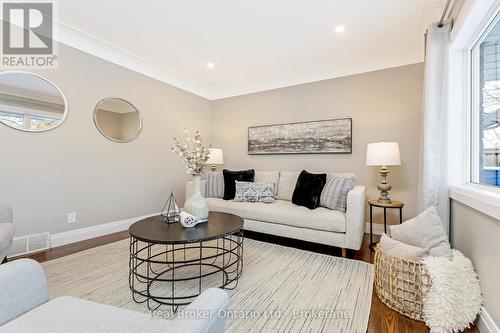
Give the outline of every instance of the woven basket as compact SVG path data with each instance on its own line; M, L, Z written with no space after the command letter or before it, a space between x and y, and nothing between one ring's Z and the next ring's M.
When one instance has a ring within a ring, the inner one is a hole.
M422 262L404 259L392 255L384 251L380 244L375 247L375 289L380 300L390 308L404 315L416 320L423 321L423 300L430 287L430 278L426 267Z

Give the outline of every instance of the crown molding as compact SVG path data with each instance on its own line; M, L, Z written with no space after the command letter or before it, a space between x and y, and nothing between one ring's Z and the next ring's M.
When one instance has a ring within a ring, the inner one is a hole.
M212 100L210 92L209 86L168 70L154 63L105 41L84 32L68 24L57 21L57 33L55 39L64 44L108 61L131 70L189 92L207 99Z
M78 29L66 23L57 21L57 29L56 40L64 44L131 70L207 99L212 101L232 97L314 82L346 76L423 62L423 52L419 49L412 49L396 53L358 59L338 63L331 66L312 69L244 84L218 87L205 84L166 69L161 66Z
M384 55L359 59L355 59L347 62L338 63L332 66L313 69L273 78L235 87L221 87L211 93L214 100L266 91L293 86L353 75L419 63L424 61L423 51L415 48L410 50Z

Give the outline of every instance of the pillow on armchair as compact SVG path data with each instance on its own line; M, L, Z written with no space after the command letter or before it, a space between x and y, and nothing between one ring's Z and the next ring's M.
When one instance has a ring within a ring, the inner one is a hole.
M431 256L442 257L447 257L451 256L451 250L449 240L435 206L431 206L417 216L399 225L394 225L390 227L391 235L392 238L401 242L414 246L422 248L428 248Z
M380 246L388 253L394 256L396 256L402 259L408 259L417 261L421 261L426 258L429 254L429 249L426 249L410 245L404 243L391 238L387 234L383 233L380 240Z
M223 200L231 200L235 198L236 186L235 182L238 181L253 182L255 177L255 171L254 169L238 171L232 171L225 169L223 170L224 186L224 193Z

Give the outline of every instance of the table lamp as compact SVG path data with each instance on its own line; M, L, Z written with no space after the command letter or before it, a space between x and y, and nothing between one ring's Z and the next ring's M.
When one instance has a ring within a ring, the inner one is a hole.
M207 162L207 164L211 164L211 169L212 171L216 171L216 165L220 165L224 164L223 157L223 149L211 148L209 150L209 158Z
M391 203L391 199L389 198L388 193L392 187L388 182L387 179L389 172L387 166L397 165L401 165L399 146L398 142L380 142L376 143L370 143L367 145L366 166L380 166L381 182L377 185L377 189L381 192L377 201L383 203Z

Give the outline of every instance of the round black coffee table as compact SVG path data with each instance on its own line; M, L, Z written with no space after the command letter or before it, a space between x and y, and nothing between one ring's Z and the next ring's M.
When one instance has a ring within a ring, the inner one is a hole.
M220 212L210 212L207 222L199 224L192 228L185 228L179 223L165 223L162 216L156 216L144 219L133 224L129 227L130 239L129 284L134 300L138 303L146 302L150 310L158 309L162 305L169 305L175 313L179 305L185 305L190 303L207 288L214 287L229 289L235 288L242 273L243 263L243 219L236 215Z

